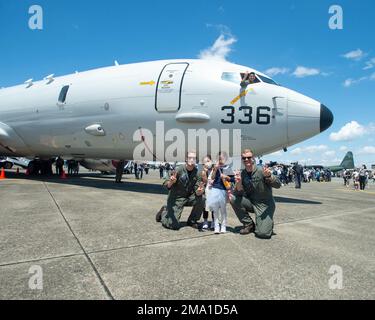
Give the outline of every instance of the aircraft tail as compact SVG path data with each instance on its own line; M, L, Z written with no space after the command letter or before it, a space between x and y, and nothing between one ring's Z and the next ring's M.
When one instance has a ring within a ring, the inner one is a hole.
M354 163L353 153L350 151L348 152L347 152L343 160L340 165L342 167L346 169L353 169L355 168Z

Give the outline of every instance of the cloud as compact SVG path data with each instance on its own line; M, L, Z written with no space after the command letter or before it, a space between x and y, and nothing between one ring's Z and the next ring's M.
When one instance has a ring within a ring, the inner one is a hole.
M338 149L341 151L347 151L348 149L348 147L346 146L342 146Z
M333 150L328 151L324 152L323 156L324 155L326 157L330 157L330 158L335 156L336 154L337 153Z
M369 77L365 76L366 77L362 77L358 79L354 79L350 78L345 80L343 84L344 87L349 87L355 84L357 84L361 82L369 79Z
M375 72L369 76L365 76L358 79L354 79L350 78L345 80L343 84L344 87L349 87L355 84L357 84L366 80L374 81L375 79Z
M335 157L337 158L325 159L321 159L317 160L320 161L318 162L324 165L336 165L340 163L341 163L342 159Z
M297 155L302 153L302 151L303 153L302 148L298 148L300 147L293 149L290 153L293 155Z
M353 85L353 84L357 82L353 79L351 78L348 79L346 79L343 84L344 87L349 87Z
M362 69L365 70L371 69L375 67L375 57L366 62L366 66Z
M263 72L271 77L275 76L279 74L286 74L291 70L287 68L272 67Z
M298 78L302 78L305 77L318 75L320 74L320 70L319 69L303 67L304 66L298 66L293 73L294 76Z
M304 148L306 152L313 153L320 152L324 151L328 149L328 146L324 145L317 145L319 146L312 145L314 146L309 146Z
M322 72L318 69L314 68L309 68L301 66L299 66L293 71L292 75L298 78L302 78L310 76L320 75L326 77L332 75L332 72ZM290 69L285 67L272 67L263 72L272 77L281 74L288 74L290 71Z
M347 59L358 61L362 59L366 54L360 49L358 49L349 52L343 55L342 56Z
M291 153L293 155L298 155L304 153L316 153L323 152L328 150L328 146L324 145L315 145L306 147L303 148L299 147L292 150Z
M361 137L365 135L367 132L366 128L358 123L357 121L351 121L343 126L338 132L331 133L330 136L330 140L333 141L348 141L356 139Z
M360 154L369 155L374 155L375 153L375 146L366 146L364 147L356 153Z
M268 155L274 157L278 156L282 156L283 155L283 151L279 150L281 151L279 151L274 152L270 154Z
M229 55L232 50L232 46L237 40L233 36L222 33L216 40L212 46L201 51L199 55L198 54L198 58L206 60L226 61L227 56Z
M298 159L298 162L304 164L308 164L312 162L312 159L310 158L306 159Z
M212 28L216 29L219 33L228 36L232 36L231 29L227 26L223 24L214 24L206 23L206 27L208 28Z
M321 72L321 75L325 77L327 77L333 74L332 72Z

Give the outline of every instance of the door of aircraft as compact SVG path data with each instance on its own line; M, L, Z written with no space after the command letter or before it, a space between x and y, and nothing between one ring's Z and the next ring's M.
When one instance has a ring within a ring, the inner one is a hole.
M156 102L155 107L158 112L175 112L179 110L181 105L181 93L184 76L187 69L189 65L188 63L172 63L166 65L162 70L158 80L156 91Z
M277 139L278 143L282 144L286 142L287 140L287 110L288 102L286 97L278 96L276 96L272 98L272 103L273 105L271 110L272 118L271 122L273 130L275 130L275 132L279 132L279 134L277 138L275 136L275 142Z

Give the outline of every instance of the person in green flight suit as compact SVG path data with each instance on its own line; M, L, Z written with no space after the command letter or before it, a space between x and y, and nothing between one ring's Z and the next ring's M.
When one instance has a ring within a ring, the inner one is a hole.
M272 238L274 224L273 219L275 208L275 202L272 193L272 188L281 188L281 181L275 176L274 176L269 168L263 168L256 166L253 156L253 152L247 148L242 154L242 159L246 169L236 173L235 179L236 183L234 193L230 200L230 202L239 220L243 223L244 227L240 231L241 236L254 232L256 237L266 239ZM256 217L255 225L248 212L254 212Z
M169 191L166 207L158 212L156 218L156 222L161 222L164 227L170 229L177 230L181 227L179 223L184 206L193 206L191 213L187 221L187 225L196 229L200 228L198 222L200 220L204 207L204 201L203 197L204 189L204 184L196 166L196 152L192 151L187 153L186 163L183 165L178 167L174 173L169 178L165 180L164 185Z

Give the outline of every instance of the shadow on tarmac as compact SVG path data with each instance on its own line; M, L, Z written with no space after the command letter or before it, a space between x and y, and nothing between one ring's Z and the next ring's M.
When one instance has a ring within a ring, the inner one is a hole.
M118 184L114 182L114 176L103 175L96 173L80 174L77 176L70 176L66 179L62 179L56 176L27 176L21 172L18 176L15 172L6 172L7 178L49 182L67 185L71 185L104 189L123 190L132 192L156 194L163 194L167 195L167 191L161 184L146 183L144 179L139 182L129 181L129 176L124 176L122 183ZM304 204L319 205L323 202L302 199L290 198L278 196L274 196L276 203Z

